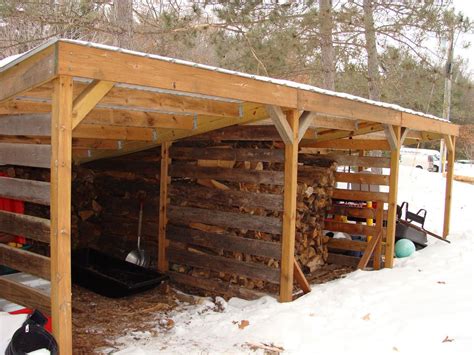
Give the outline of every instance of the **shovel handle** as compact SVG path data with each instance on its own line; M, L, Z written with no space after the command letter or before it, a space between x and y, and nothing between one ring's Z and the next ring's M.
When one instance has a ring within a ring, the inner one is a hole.
M137 242L137 247L139 251L140 249L140 243L142 231L143 210L143 201L140 202L139 218L138 223Z

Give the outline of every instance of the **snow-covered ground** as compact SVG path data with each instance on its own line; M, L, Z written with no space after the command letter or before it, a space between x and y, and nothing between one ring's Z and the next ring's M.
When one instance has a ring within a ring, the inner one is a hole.
M429 247L405 259L396 259L394 268L377 271L357 271L342 279L320 285L315 285L312 292L291 303L282 304L268 296L255 301L232 299L228 302L221 300L202 299L199 305L182 305L167 317L172 319L174 326L167 330L157 322L157 332L133 333L118 340L124 347L118 354L132 355L164 353L175 354L223 354L254 353L256 344L257 353L263 353L262 344L279 347L289 354L405 354L473 354L473 253L474 185L454 181L450 244L431 238ZM409 201L411 210L422 208L428 209L427 228L440 233L442 229L445 180L441 175L420 170L401 167L399 187L399 202Z

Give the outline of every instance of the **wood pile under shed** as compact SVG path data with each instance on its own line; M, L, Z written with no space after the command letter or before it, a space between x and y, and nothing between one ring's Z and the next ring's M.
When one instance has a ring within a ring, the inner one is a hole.
M168 171L172 181L169 187L170 203L167 208L168 223L166 233L169 244L166 251L170 264L172 278L177 282L215 292L221 290L224 295L237 295L248 298L251 294L242 288L276 293L280 277L281 239L283 208L283 170L284 152L279 143L250 141L222 141L211 143L207 141L186 141L172 146L170 150L171 164ZM331 197L335 183L335 163L328 159L320 159L318 165L302 164L298 166L298 178L295 258L306 273L314 272L325 263L327 256L327 239L323 235L325 212L331 205Z

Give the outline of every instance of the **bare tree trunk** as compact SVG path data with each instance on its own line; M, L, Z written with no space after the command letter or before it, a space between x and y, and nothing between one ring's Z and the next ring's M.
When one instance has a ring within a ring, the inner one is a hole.
M367 55L368 77L368 82L369 98L375 100L380 100L380 86L379 63L376 42L376 35L373 16L373 0L363 0L364 22L365 38Z
M321 43L322 66L323 76L323 88L331 90L335 90L335 55L332 36L333 21L332 14L332 0L319 0L319 15Z
M114 38L115 45L120 47L125 48L131 49L133 42L133 0L114 0L113 5L113 22L116 27L115 40Z

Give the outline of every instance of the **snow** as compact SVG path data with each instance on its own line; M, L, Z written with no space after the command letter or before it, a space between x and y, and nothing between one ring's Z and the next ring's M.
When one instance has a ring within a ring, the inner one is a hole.
M441 121L449 122L448 121L433 115L427 114L402 107L398 105L368 99L349 94L332 91L309 85L288 80L278 79L235 71L178 59L140 52L103 44L96 43L79 40L61 39L56 38L45 43L36 48L29 51L23 54L14 60L6 63L0 66L0 73L4 70L37 52L59 41L112 51L130 54L137 56L150 58L172 63L184 65L215 72L223 73L275 84L279 85L326 95L369 104L375 106L382 107Z
M466 176L474 177L474 163L460 163L456 162L454 168L454 173L455 175Z
M169 331L157 326L158 335L152 336L152 332L135 332L116 340L122 349L116 353L122 355L137 355L154 354L158 351L173 354L189 353L234 354L255 352L246 344L264 344L282 347L285 354L311 354L318 353L327 355L347 353L358 354L471 354L473 345L472 327L473 309L473 258L472 237L474 230L471 221L474 214L474 185L454 181L450 244L431 238L428 247L405 259L396 259L394 268L377 271L357 271L344 278L321 285L314 285L312 292L291 303L283 304L268 296L251 302L235 298L227 302L203 297L198 305L182 305L170 314L157 314L157 325L162 317L172 318L174 325ZM445 180L441 175L401 166L400 177L399 202L409 201L411 210L425 207L428 211L426 227L439 234L442 229L444 192ZM240 330L239 323L246 319L250 324Z

